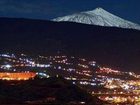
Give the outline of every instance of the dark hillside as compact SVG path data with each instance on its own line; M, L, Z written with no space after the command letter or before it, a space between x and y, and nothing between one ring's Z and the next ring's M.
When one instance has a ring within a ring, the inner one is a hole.
M73 23L64 22L60 23L48 21L36 20L20 19L4 18L0 18L0 47L1 51L7 50L16 51L33 52L45 54L49 52L51 53L55 53L58 51L62 51L69 54L74 55L82 56L94 59L99 63L103 65L106 65L114 68L118 68L118 67L122 70L129 70L138 71L139 73L140 65L140 55L139 57L140 49L140 31L127 29L115 28L103 27L88 25Z
M68 105L75 105L70 103L76 103L85 102L86 104L87 105L102 105L103 102L98 99L95 97L93 97L90 95L84 90L72 84L68 81L61 78L51 77L53 78L45 79L38 79L26 81L17 82L9 81L0 81L0 94L1 92L0 99L0 104L5 104L9 105L14 104L22 104L26 103L27 105L30 104L49 105L47 104L52 105L56 104L57 105L61 104Z

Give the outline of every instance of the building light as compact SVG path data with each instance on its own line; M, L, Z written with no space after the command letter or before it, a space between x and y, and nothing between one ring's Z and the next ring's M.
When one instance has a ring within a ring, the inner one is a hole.
M10 69L12 66L8 64L6 65L5 66L6 69Z

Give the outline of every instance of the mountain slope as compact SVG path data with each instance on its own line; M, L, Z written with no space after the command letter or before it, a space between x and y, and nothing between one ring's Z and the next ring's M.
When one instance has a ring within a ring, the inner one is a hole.
M74 22L81 23L95 25L103 26L114 27L127 28L132 29L136 29L140 30L140 25L133 23L129 21L123 19L112 14L101 8L96 8L95 10L91 11L83 12L75 14L62 17L59 17L55 19L52 20L55 21L59 21L57 22L64 21Z
M23 19L1 18L0 19L0 36L1 34L0 43L0 48L1 52L6 51L10 52L11 51L27 52L31 52L32 54L37 53L45 55L51 52L51 54L55 53L58 51L62 51L70 55L82 56L92 58L90 59L95 60L102 65L107 65L114 68L115 67L120 67L120 69L133 71L135 70L139 71L140 67L140 55L139 57L140 49L140 31L136 30L126 29L119 28L105 27L75 23L67 22L60 22L45 21L39 20Z

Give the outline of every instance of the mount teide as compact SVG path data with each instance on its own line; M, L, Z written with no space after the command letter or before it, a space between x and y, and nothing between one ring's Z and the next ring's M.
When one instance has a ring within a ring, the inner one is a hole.
M134 23L121 18L112 14L101 8L96 8L95 10L83 12L78 13L62 17L59 17L55 19L52 20L55 21L59 21L57 22L64 21L74 22L86 24L97 25L102 26L113 27L126 28L131 29L135 29L140 30L140 25Z

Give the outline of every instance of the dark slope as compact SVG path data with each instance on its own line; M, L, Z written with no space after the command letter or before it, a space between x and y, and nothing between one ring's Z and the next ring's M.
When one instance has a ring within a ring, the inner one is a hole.
M19 51L32 51L41 53L46 54L46 52L55 52L61 50L65 52L66 53L89 57L94 59L95 60L100 64L111 66L115 68L120 67L121 69L128 70L132 70L130 71L137 70L137 72L140 68L140 55L139 57L140 49L140 31L115 28L103 27L87 25L74 23L68 23L66 22L58 23L47 21L34 20L22 19L17 19L1 18L0 21L0 36L1 34L0 42L0 46L1 50L6 49L13 49Z
M98 99L95 97L93 97L84 90L72 84L71 83L71 82L59 77L60 78L53 77L52 78L46 79L38 79L26 81L5 81L0 81L0 94L1 92L0 99L0 104L18 104L29 103L33 103L30 105L48 105L47 103L51 103L47 100L51 99L49 98L53 99L52 103L58 103L52 105L72 105L68 103L75 102L84 102L88 103L85 105L102 105L103 102ZM50 105L52 104L48 104Z

